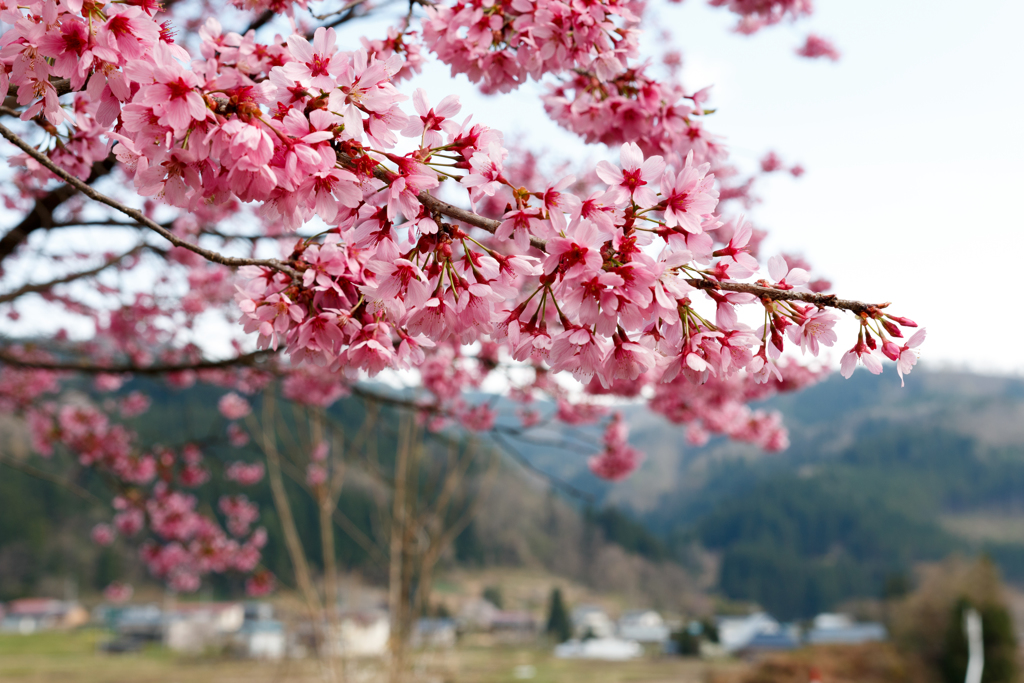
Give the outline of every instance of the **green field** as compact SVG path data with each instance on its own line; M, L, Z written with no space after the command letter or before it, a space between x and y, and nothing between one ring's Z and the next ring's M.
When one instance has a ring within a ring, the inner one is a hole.
M263 662L210 656L198 657L178 656L160 647L151 647L138 653L112 655L101 652L98 646L110 636L99 630L81 630L76 632L29 635L0 635L0 680L4 683L266 683L281 681L367 683L382 679L379 664L371 661L334 663L334 677L313 660L287 660L280 662ZM696 660L676 658L652 658L620 663L559 660L552 658L549 650L524 647L482 647L418 653L411 681L429 681L439 683L499 683L529 680L539 683L701 683L714 671L722 674L744 665L733 663L708 664ZM517 678L515 673L526 674L525 667L533 667L534 675L530 679Z

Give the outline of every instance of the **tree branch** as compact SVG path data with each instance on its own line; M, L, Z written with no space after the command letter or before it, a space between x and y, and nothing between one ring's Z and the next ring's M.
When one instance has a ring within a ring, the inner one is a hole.
M799 301L815 305L822 309L826 307L852 311L856 314L865 314L869 315L889 306L890 302L873 304L852 300L840 299L834 294L819 294L808 292L800 292L793 290L781 290L773 287L754 284L731 282L717 282L709 280L687 279L689 284L699 289L718 289L726 291L752 294L763 300L782 301Z
M63 78L65 79L53 79L49 81L50 85L54 88L58 96L61 96L72 92L71 84L69 79ZM6 97L17 97L19 86L13 83L8 86Z
M130 217L141 225L159 234L174 245L196 253L210 261L233 267L249 265L261 266L285 273L294 279L300 279L299 273L289 265L277 259L255 259L224 256L217 252L200 247L180 238L136 209L127 206L101 193L56 165L46 156L25 142L6 127L0 124L0 135L23 151L70 185L90 198L106 205ZM0 258L4 254L0 250Z
M9 293L0 295L0 304L7 303L27 294L47 291L55 286L95 275L143 249L147 245L141 244L128 251L105 262L94 268L85 271L75 272L60 278L43 283L27 284Z
M264 11L249 24L244 31L240 32L243 36L249 32L260 28L272 20L277 15L270 9Z
M835 294L818 294L777 289L773 287L755 284L731 282L718 282L710 280L688 279L689 284L699 289L717 289L733 292L750 293L760 298L775 301L800 301L818 306L848 310L856 314L870 314L890 305L890 303L871 304L854 300L839 299ZM418 194L417 199L430 211L447 216L491 233L495 233L501 222L475 213L440 200L425 190ZM380 164L374 168L374 176L385 182L391 182L395 175ZM530 242L533 247L546 252L546 241L531 236ZM351 157L343 153L338 155L342 164L350 167L354 166Z
M66 489L72 493L84 499L94 503L105 504L102 500L90 492L73 482L61 478L27 464L21 463L12 459L0 457L0 464L22 472L27 475L39 479L51 482Z
M36 230L43 228L48 229L53 226L52 215L56 208L78 193L79 189L71 184L65 184L47 193L37 200L32 210L24 217L20 223L3 236L0 240L0 263L8 256ZM109 174L114 167L116 161L113 155L109 155L105 160L94 163L85 184L91 184L101 177Z
M124 373L147 375L163 374L189 370L217 369L238 366L253 366L260 358L277 353L274 351L262 350L219 361L200 361L176 364L160 364L148 366L126 365L106 366L76 362L56 362L25 360L11 355L6 351L0 349L0 362L18 368L63 371L72 371L92 374L107 373L119 374Z
M532 472L556 487L561 489L572 496L590 503L596 502L594 496L539 468L532 463L515 448L498 432L494 431L490 434L494 440L502 449L506 453L527 470Z

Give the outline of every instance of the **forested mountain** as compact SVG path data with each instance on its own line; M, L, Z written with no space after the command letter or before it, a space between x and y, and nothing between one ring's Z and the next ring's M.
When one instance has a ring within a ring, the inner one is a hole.
M558 448L517 441L514 446L530 463L594 497L592 503L566 495L505 457L481 515L457 539L447 562L467 566L504 565L537 567L613 590L640 591L648 601L667 605L693 587L709 556L717 559L717 591L728 598L758 603L783 618L807 616L851 598L877 596L906 586L915 563L955 553L992 555L1008 580L1024 583L1024 381L924 369L901 390L894 377L858 373L849 381L836 376L799 394L777 398L764 407L783 411L793 442L788 452L770 455L720 439L699 448L686 444L682 429L627 405L634 444L646 451L648 459L631 480L609 486L586 471L586 455L598 433L594 430L552 433ZM145 578L127 548L102 552L83 540L92 524L110 515L88 495L109 499L101 483L76 474L79 495L66 494L52 483L3 466L0 475L0 600L41 588L55 592L72 566L83 586L101 586L116 574ZM181 392L148 387L155 399L153 409L134 426L149 439L172 445L199 439L213 466L239 455L224 444L224 422L211 407L221 390L200 386ZM342 502L342 514L369 537L381 540L380 503L371 485L354 475ZM271 537L265 563L288 583L290 571L268 491L258 486L246 493L259 501ZM384 572L358 541L339 530L335 538L341 565L383 582ZM313 504L296 494L296 516L315 565L320 551ZM357 425L364 410L355 399L345 399L333 411L337 418ZM394 447L387 420L382 420L379 449L382 459ZM222 492L210 483L202 492L203 503L210 506ZM47 471L47 463L36 458L21 462ZM230 581L221 581L217 590L231 591ZM496 445L479 444L491 454Z
M477 451L467 477L490 478L486 488L487 502L455 541L441 565L476 567L499 565L529 567L580 581L596 588L635 594L640 601L676 609L694 590L688 573L671 560L665 544L637 521L612 509L593 511L555 493L543 481L526 475L520 466L503 458L492 443L464 438L458 431L424 435L424 448L442 458L450 443ZM93 470L81 468L60 452L50 459L28 455L24 427L8 417L0 420L0 553L0 601L36 593L61 595L70 584L93 594L115 578L144 584L149 580L133 546L120 538L112 548L101 549L88 540L93 524L111 519L111 492ZM379 585L386 581L387 519L390 509L386 472L393 466L399 418L392 408L384 407L372 426L373 462L353 452L346 457L346 479L338 510L334 542L339 566ZM150 411L128 423L140 436L140 443L176 449L187 443L198 444L206 457L203 464L216 474L233 460L258 460L260 456L253 443L239 449L228 445L225 421L215 407L224 390L201 384L179 391L142 378L123 387L122 395L141 388L152 400ZM242 489L218 475L194 491L201 508L213 513L222 494L243 492L260 506L261 521L270 535L262 562L287 586L295 584L281 529L267 482ZM317 505L302 491L303 469L286 467L286 486L299 533L314 573L323 568ZM347 397L331 408L330 415L351 434L358 433L368 412L364 401ZM299 462L312 450L287 409L279 413L283 448L304 449ZM219 596L240 595L241 581L214 576L209 587ZM92 392L90 384L82 383L72 388L84 397ZM488 467L495 458L499 466L491 473Z
M784 453L767 455L720 438L699 449L685 444L682 430L649 415L632 414L633 442L648 453L648 460L631 480L615 486L597 485L581 466L542 449L529 452L537 466L555 468L576 485L629 512L666 541L669 550L683 561L696 543L720 557L719 588L729 598L754 601L784 617L807 616L852 597L879 595L889 587L905 584L914 563L953 553L989 553L1011 581L1024 582L1024 381L951 372L916 373L902 390L894 378L858 372L849 381L837 376L796 395L777 398L764 407L783 411L793 445Z

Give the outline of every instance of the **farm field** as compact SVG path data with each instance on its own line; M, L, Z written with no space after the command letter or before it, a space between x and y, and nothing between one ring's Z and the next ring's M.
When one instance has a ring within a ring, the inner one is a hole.
M100 630L82 630L73 632L26 635L0 635L0 682L12 683L262 683L324 681L319 663L312 660L286 660L279 662L239 660L217 656L195 657L180 656L159 647L151 647L137 653L112 655L100 651L99 645L110 637ZM592 683L700 683L715 674L734 674L747 667L741 662L724 662L712 664L691 659L653 657L629 662L605 662L555 659L548 650L528 647L469 647L441 652L425 652L417 654L415 681L454 683L502 683L523 680L545 683L586 681ZM380 665L374 662L338 662L338 681L368 683L382 679Z

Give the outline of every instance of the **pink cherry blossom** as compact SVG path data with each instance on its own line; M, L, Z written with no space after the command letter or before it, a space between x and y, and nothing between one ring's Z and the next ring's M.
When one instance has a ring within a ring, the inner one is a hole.
M620 153L621 161L621 171L605 161L598 162L596 171L601 180L608 184L610 188L607 195L609 201L618 205L630 199L639 206L645 208L654 206L658 201L656 193L651 187L661 181L666 166L662 157L657 155L645 159L639 147L633 142L622 144Z
M221 397L218 403L218 408L221 414L226 418L230 420L238 420L250 414L252 409L249 403L244 398L233 392L231 392Z

